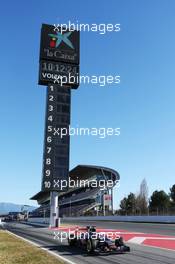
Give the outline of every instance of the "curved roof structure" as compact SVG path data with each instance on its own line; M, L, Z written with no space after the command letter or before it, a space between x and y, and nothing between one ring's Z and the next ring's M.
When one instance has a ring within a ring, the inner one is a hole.
M91 165L78 165L69 172L69 174L70 178L74 179L76 177L83 179L87 179L97 174L101 174L105 176L112 176L112 179L115 181L120 179L120 176L118 172L110 168L101 166Z
M119 181L120 177L119 173L113 169L101 166L91 165L78 165L69 172L69 177L73 179L88 179L94 176L95 175L99 175L104 177L104 179L111 179L114 181ZM32 200L36 200L40 203L47 201L50 199L50 192L46 192L40 191L32 197L31 198Z

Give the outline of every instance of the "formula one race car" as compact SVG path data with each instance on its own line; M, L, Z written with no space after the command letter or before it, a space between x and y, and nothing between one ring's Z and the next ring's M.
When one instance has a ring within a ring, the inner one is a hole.
M93 253L104 253L117 252L119 253L130 252L130 247L126 246L123 241L123 237L117 236L117 238L113 239L109 238L106 233L97 232L95 226L88 226L85 228L80 228L76 229L74 233L70 234L68 241L69 246L73 246L80 247L86 250L88 254Z

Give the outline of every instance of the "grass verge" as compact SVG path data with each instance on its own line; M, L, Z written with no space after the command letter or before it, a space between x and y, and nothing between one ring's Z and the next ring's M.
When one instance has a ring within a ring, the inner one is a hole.
M0 230L0 263L5 264L57 264L62 264L66 263L62 260L60 260L46 252L26 242L21 239L14 236L3 230Z

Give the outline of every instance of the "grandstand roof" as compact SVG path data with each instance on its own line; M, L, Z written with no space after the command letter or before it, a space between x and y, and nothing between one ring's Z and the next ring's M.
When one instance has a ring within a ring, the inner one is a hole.
M120 176L118 172L112 169L106 167L93 165L78 165L69 172L69 177L73 179L86 179L90 178L95 175L101 175L105 177L112 176L113 181L119 180L120 178ZM37 200L40 203L44 202L49 201L50 197L50 193L49 191L47 192L40 191L32 197L29 199L33 200Z
M44 201L49 200L50 196L50 192L48 191L49 192L44 191L46 192L43 191L41 191L39 192L30 198L32 200L36 200L42 202L42 199Z
M106 167L93 165L78 165L69 172L69 177L73 179L79 177L77 178L85 179L89 178L96 174L104 174L105 176L112 175L114 181L115 180L119 180L120 178L120 176L118 172L112 169Z

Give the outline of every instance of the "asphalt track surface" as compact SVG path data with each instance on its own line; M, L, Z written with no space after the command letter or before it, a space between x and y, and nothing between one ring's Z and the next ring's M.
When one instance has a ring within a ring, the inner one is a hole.
M92 263L99 264L114 264L112 263L121 264L175 264L175 251L168 250L156 248L133 244L128 244L131 248L131 252L123 254L97 255L90 256L78 248L70 248L67 243L67 240L61 243L58 239L54 239L54 231L44 227L43 228L17 223L6 223L6 229L20 236L36 243L41 247L46 248L54 252L75 263L80 264L88 264ZM174 230L175 226L164 225L164 231L169 233L172 229ZM133 231L133 226L128 223L125 225L127 223L121 223L120 228L129 229L129 225ZM105 224L105 229L106 227L115 228L119 226L110 226L114 223L105 223L103 222L97 225L101 226ZM134 228L142 228L139 223ZM157 229L161 230L161 226ZM113 224L116 225L116 223Z

